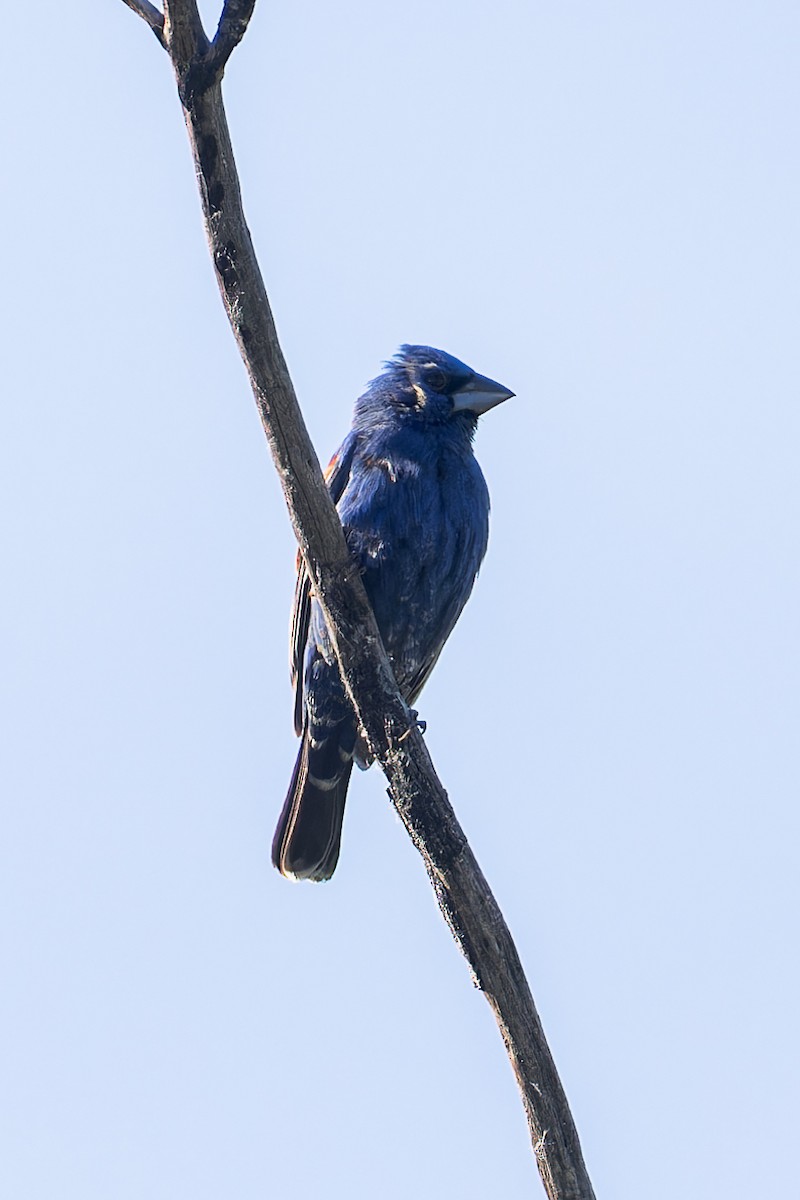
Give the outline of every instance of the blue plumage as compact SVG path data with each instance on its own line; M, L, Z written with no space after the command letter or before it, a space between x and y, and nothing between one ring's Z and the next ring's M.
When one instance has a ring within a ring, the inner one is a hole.
M478 374L454 357L428 346L404 346L356 402L352 428L330 465L327 479L352 553L361 568L364 584L399 685L409 704L415 701L468 598L487 546L489 499L485 481L471 449L478 415L513 395L508 389ZM338 859L344 804L353 760L366 767L370 760L358 737L355 717L342 686L321 609L311 596L308 575L300 565L292 624L292 670L296 696L295 727L303 740L273 843L273 862L285 876L318 880L330 878Z

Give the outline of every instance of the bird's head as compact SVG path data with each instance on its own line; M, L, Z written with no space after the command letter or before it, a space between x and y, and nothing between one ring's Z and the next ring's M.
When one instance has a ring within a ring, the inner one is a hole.
M376 405L390 405L393 412L405 418L439 424L459 415L474 427L477 417L514 395L508 388L477 373L461 361L446 352L428 346L402 345L395 356L387 363L385 372L375 380L357 405L364 413Z

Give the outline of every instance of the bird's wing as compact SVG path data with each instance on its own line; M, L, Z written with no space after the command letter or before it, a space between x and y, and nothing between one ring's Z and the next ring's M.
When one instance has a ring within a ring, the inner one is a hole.
M436 642L430 647L427 655L407 681L403 681L403 692L408 704L412 706L418 698L435 666L447 640L455 625L469 595L469 589L464 589L461 593L452 597L446 609L442 614L441 624Z
M294 723L295 731L298 736L302 733L304 716L303 683L305 653L311 610L311 582L304 561L298 550L297 559L297 577L290 631L290 659L291 681L295 694ZM356 437L351 432L330 461L324 476L334 504L338 503L348 482L356 444Z
M432 671L444 646L444 641L436 651L421 667L415 674L407 691L407 703L412 706L420 694Z
M436 636L428 644L425 652L410 675L402 680L402 688L408 704L413 705L426 683L471 593L486 547L486 532L482 538L478 528L473 528L458 534L452 560L466 568L460 580L451 576L448 582L450 586L443 588L440 594L440 603L435 622Z

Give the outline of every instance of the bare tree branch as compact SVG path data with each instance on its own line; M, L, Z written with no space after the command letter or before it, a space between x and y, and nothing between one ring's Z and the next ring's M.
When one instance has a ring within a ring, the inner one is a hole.
M217 31L213 41L210 53L213 69L221 75L232 52L242 39L247 29L257 0L225 0Z
M582 1157L578 1135L508 927L476 861L434 769L423 740L396 685L361 579L351 560L291 383L242 207L239 183L221 94L220 77L225 61L245 30L255 0L227 3L220 25L220 62L215 64L193 0L164 0L166 42L176 75L194 159L208 241L223 302L247 370L299 544L324 611L344 682L368 741L388 780L390 797L422 857L444 915L496 1017L522 1096L537 1164L549 1200L594 1200L594 1193Z
M147 0L122 0L127 6L141 17L149 26L162 46L166 46L164 35L164 16L158 9Z

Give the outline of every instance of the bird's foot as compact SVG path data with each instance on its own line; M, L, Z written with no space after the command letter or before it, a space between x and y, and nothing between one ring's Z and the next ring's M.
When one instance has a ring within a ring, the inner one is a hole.
M405 732L399 737L399 743L403 743L415 728L419 730L421 734L425 734L427 727L427 722L423 720L419 720L417 710L409 709L409 725Z

